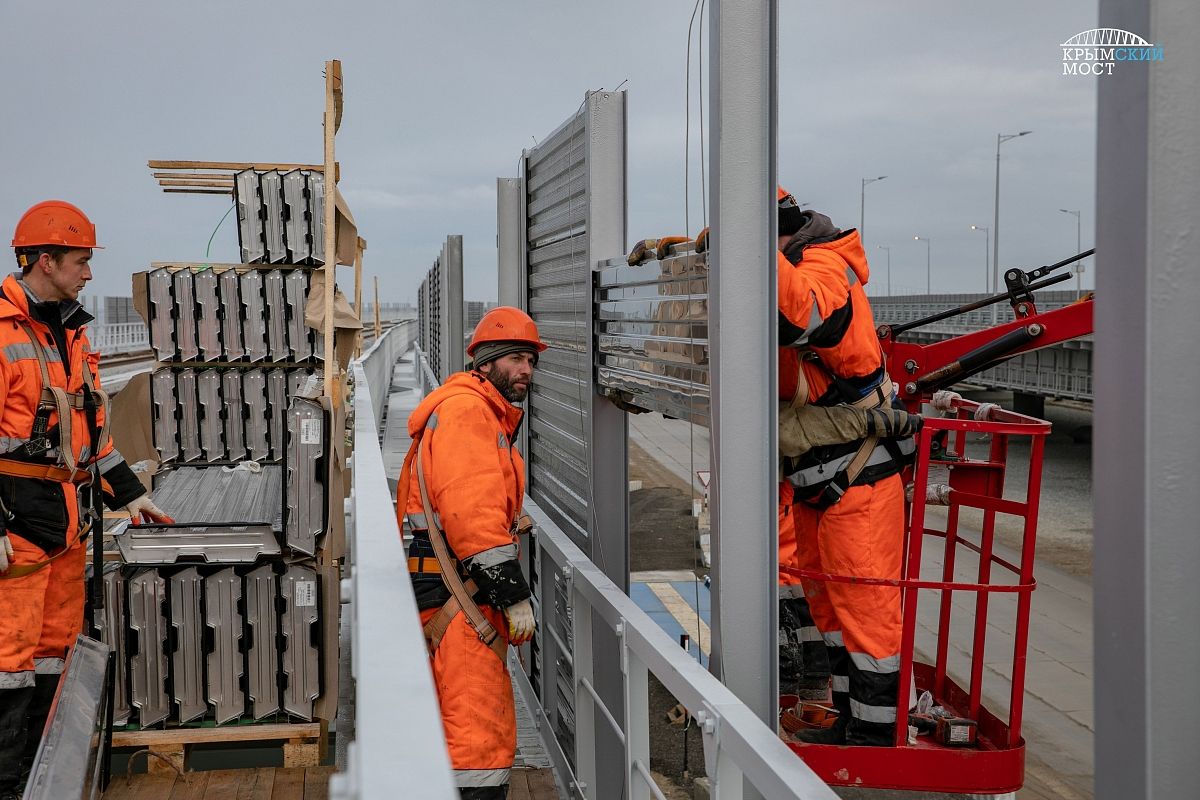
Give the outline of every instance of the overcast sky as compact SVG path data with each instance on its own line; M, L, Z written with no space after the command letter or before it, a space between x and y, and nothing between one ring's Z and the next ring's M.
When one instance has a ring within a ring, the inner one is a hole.
M130 274L157 260L204 260L206 243L231 201L221 196L163 195L145 167L148 159L318 162L322 159L323 61L341 58L347 106L337 144L345 195L368 243L366 274L380 276L381 300L410 299L448 233L464 234L467 299L495 299L495 178L517 175L519 155L575 111L588 88L628 90L629 241L684 229L685 78L687 33L694 0L580 2L549 0L348 1L340 4L307 2L71 2L0 2L0 47L10 78L0 84L0 147L8 167L0 192L0 226L7 233L28 205L51 196L71 200L89 212L107 249L95 257L92 294L128 295ZM1093 240L1096 78L1062 76L1060 42L1096 24L1095 0L1017 0L1001 3L867 1L812 3L782 0L780 18L780 181L843 228L858 226L862 177L889 176L866 189L866 235L875 294L886 287L889 245L893 292L925 291L926 248L912 236L930 237L934 291L982 291L986 237L969 226L992 227L997 133L1035 132L1002 146L1000 265L1032 267L1072 255L1076 241L1075 219L1058 209L1081 209L1083 248ZM701 227L696 107L699 47L692 47L693 152L691 234ZM235 214L215 236L210 261L238 261Z

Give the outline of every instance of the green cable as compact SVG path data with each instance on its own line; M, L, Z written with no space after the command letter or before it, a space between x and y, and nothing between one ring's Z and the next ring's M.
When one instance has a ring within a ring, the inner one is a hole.
M211 234L206 247L205 259L208 259L212 241L214 239L217 232L225 220L233 209L236 208L236 201L224 214Z

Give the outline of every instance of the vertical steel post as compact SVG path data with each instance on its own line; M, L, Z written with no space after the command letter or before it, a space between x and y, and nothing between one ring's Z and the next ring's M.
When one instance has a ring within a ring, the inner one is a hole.
M1200 336L1196 310L1200 305L1200 273L1194 265L1200 242L1196 211L1200 204L1200 95L1195 90L1200 74L1200 7L1191 0L1100 0L1099 26L1133 32L1166 49L1162 61L1116 62L1113 74L1099 77L1096 228L1095 391L1095 484L1095 787L1098 800L1131 800L1193 796L1200 783L1200 694L1194 689L1200 668L1200 641L1193 624L1200 597L1194 569L1200 562L1200 540L1195 534L1200 498L1194 490L1200 470L1200 426L1195 425L1195 398L1200 390L1193 345Z
M523 178L497 178L498 305L525 308L525 299L522 292L525 251L523 226L524 188Z
M777 710L777 486L776 261L777 3L748 0L715 0L710 7L711 222L713 234L710 270L711 425L713 581L713 672L767 724L775 727ZM759 796L747 785L747 797Z
M446 367L442 377L443 381L453 373L464 370L465 352L464 323L463 272L463 237L459 235L449 235L446 240L443 250L443 281L445 302L442 311L443 332L442 334L443 358Z

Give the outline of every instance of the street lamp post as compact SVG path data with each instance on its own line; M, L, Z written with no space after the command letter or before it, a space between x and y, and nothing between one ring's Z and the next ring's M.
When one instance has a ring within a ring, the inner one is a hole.
M917 241L923 241L926 243L927 251L927 295L932 294L931 287L931 240L928 238L916 235L912 238Z
M1077 226L1077 240L1076 253L1081 253L1081 210L1071 210L1059 208L1060 212L1072 215L1076 218ZM1082 296L1082 278L1083 266L1081 260L1076 260L1075 265L1075 269L1077 280L1077 299Z
M1030 134L1032 131L1025 130L1015 134L997 134L994 216L992 231L995 235L992 240L993 248L993 255L992 290L993 294L998 291L999 279L999 261L998 254L999 232L999 204L1000 192L999 188L1000 174L1000 147L1004 142ZM992 304L992 324L995 325L997 321L997 306Z
M861 178L860 206L860 223L859 228L860 240L865 243L865 189L867 185L884 179L888 176L884 175L873 178Z
M887 297L892 295L891 285L890 256L891 246L883 246L881 245L877 247L882 250L886 251L887 255Z
M990 229L986 227L971 225L971 230L978 231L983 231L985 234L985 282L984 286L985 294L989 292L989 287L991 272L989 261L990 251Z

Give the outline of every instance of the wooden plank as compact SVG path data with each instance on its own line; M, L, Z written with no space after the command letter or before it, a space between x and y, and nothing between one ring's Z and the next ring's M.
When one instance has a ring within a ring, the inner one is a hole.
M168 172L153 172L152 177L156 179L164 178L175 179L234 180L235 176L232 172L183 172L172 171Z
M146 163L150 169L190 170L230 170L239 171L247 169L288 171L298 169L324 172L325 168L324 164L307 164L285 163L195 161L181 160L150 160Z
M528 781L530 797L534 800L556 800L560 797L552 769L537 769L528 771Z
M131 780L127 780L125 776L114 776L109 788L104 795L105 800L160 800L171 795L176 781L176 775L156 775L138 774L133 776Z
M228 189L187 188L163 188L164 193L181 193L204 194L216 194L231 195L233 192L232 188Z
M324 395L332 399L335 405L341 401L334 392L339 376L340 366L337 362L334 332L334 301L337 273L336 220L336 203L337 191L336 174L333 182L326 181L324 189L324 268L324 313L323 350L325 359L324 372ZM341 92L341 80L340 61L330 60L325 63L326 78L325 85L324 142L323 157L326 175L334 172L335 154L335 134L340 121L340 109L335 109L335 96Z
M258 768L241 770L244 774L235 800L271 800L273 792L275 768Z
M301 800L304 792L305 769L289 769L283 768L275 771L271 800Z
M237 796L238 789L247 770L213 770L208 772L208 781L204 798L208 800L231 800Z
M306 768L304 774L304 791L303 800L328 800L328 786L330 778L334 771L334 767L330 766L323 767L319 766Z
M174 743L179 744L248 741L310 739L317 739L321 733L320 722L309 723L248 725L237 726L131 731L113 731L113 747L140 747L165 745Z
M512 770L510 774L510 779L509 790L507 800L532 800L528 784L527 769L518 768Z
M181 179L173 178L164 178L158 180L159 186L208 187L213 188L232 189L234 185L234 179L219 178L214 176L213 178L203 179L199 179L185 178Z
M319 742L288 742L283 745L283 767L288 768L300 768L315 767L320 765L322 754Z
M181 778L177 778L170 796L169 800L203 800L207 788L209 772L191 772L184 774Z

